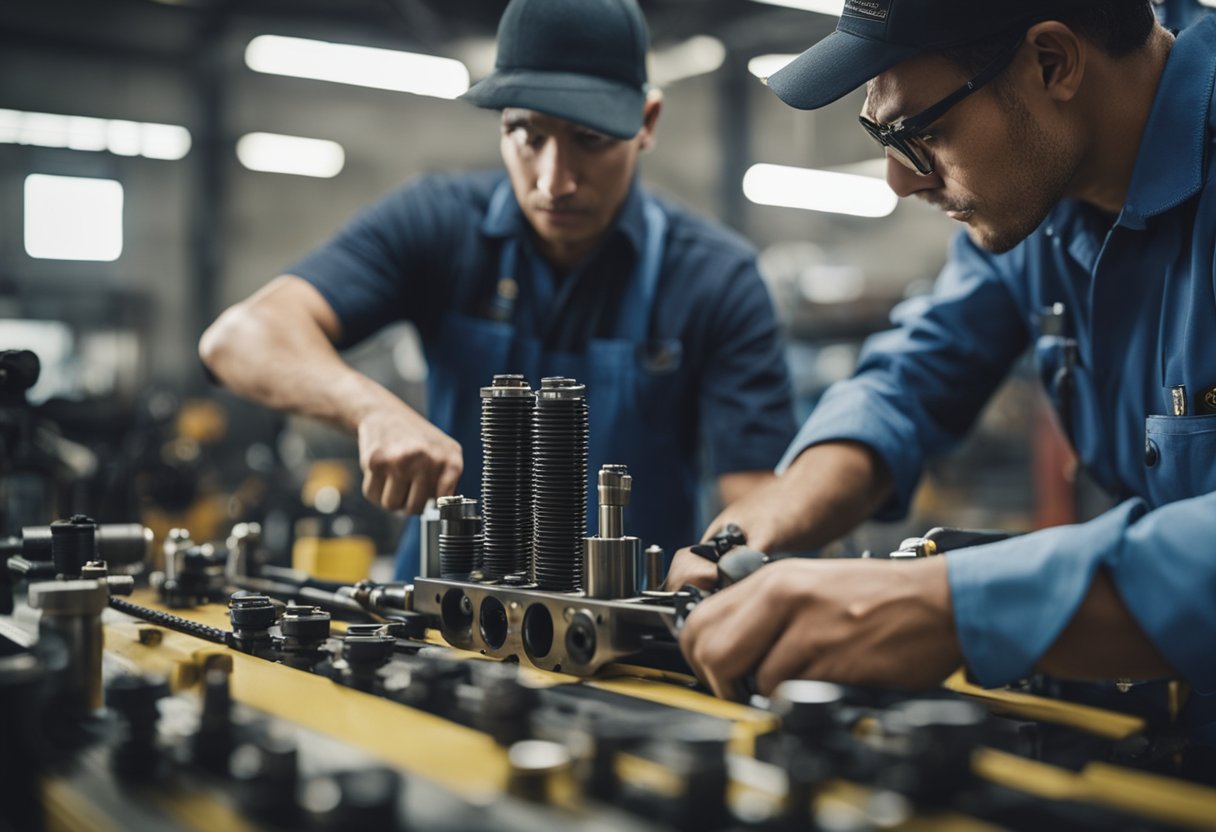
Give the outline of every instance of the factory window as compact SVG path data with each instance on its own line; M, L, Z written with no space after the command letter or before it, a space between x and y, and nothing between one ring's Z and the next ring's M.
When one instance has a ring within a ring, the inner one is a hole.
M31 257L43 259L113 261L121 255L123 244L123 187L115 180L34 174L25 179L25 250Z

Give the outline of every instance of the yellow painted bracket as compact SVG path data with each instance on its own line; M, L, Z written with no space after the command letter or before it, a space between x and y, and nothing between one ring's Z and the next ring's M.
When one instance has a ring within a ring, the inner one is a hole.
M1000 689L985 689L966 681L963 671L959 670L944 682L945 688L984 702L994 713L1011 715L1076 728L1109 739L1122 739L1147 729L1143 718L1089 706Z

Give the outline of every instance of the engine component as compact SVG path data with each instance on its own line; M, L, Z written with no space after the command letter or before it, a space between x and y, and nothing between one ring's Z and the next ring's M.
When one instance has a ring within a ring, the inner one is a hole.
M531 716L539 704L538 690L520 681L517 667L510 665L490 665L486 668L481 668L476 678L478 688L482 693L482 699L476 722L478 728L493 737L500 745L510 746L531 736Z
M287 606L280 621L280 630L282 637L280 648L285 664L302 669L310 669L325 657L321 648L329 637L331 620L330 614L315 606Z
M587 597L603 599L616 599L636 596L638 592L637 569L641 551L641 539L624 535L624 510L630 499L632 480L625 465L605 465L598 474L599 536L585 538L584 578Z
M380 628L373 632L359 631L352 633L348 631L342 642L342 657L346 663L345 681L352 687L362 690L373 690L379 682L377 671L389 662L393 655L396 640Z
M651 545L645 549L643 555L644 565L643 569L644 575L644 587L646 591L655 592L661 591L664 585L666 572L664 561L664 552L661 546Z
M202 706L199 728L194 736L192 748L194 764L214 774L221 775L227 774L229 757L235 744L235 733L232 718L232 700L230 686L230 669L216 665L207 668L203 677Z
M105 583L92 580L70 580L34 583L29 587L27 603L43 612L39 625L40 635L51 634L64 640L68 653L68 665L65 670L64 705L70 716L84 716L102 708L102 661L103 633L100 615L107 605L109 595Z
M534 579L540 589L564 592L578 590L582 585L582 556L586 534L587 495L588 417L585 386L570 378L549 377L543 379L537 397L533 438L533 489Z
M521 799L533 802L549 804L561 804L567 802L574 790L572 753L564 746L555 742L536 740L526 740L513 744L507 753L510 770L507 792Z
M233 647L244 652L252 654L260 654L268 651L272 643L270 628L274 625L276 617L276 608L268 596L245 591L239 591L232 594L229 605L229 615L233 629Z
M226 543L228 553L225 569L226 578L231 581L258 573L256 559L257 549L261 542L261 525L257 523L237 523L232 529Z
M112 750L111 761L116 773L123 777L144 780L153 776L161 763L160 751L157 745L157 728L159 719L158 702L169 693L167 680L125 674L114 677L105 687L106 705L121 718L123 725L121 737Z
M123 524L96 524L94 536L95 552L89 553L88 560L104 559L114 566L128 567L148 561L153 550L153 531L138 523ZM52 527L48 526L28 526L23 528L20 538L10 538L0 542L0 552L19 553L31 561L52 561Z
M460 495L441 497L437 502L440 515L439 551L441 577L465 581L479 566L483 544L482 520L477 514L477 501Z
M481 435L483 447L483 464L481 492L484 533L482 571L487 579L500 579L512 574L528 574L533 546L533 500L532 477L533 453L533 424L536 396L522 375L495 375L490 386L481 388Z
M241 807L255 820L279 828L296 828L301 810L296 798L299 781L298 748L295 739L284 731L268 730L235 748L229 760L229 774L237 784Z
M79 513L66 520L57 521L51 524L51 556L58 575L65 578L78 578L85 564L94 559L96 550L95 537L97 525L93 519Z

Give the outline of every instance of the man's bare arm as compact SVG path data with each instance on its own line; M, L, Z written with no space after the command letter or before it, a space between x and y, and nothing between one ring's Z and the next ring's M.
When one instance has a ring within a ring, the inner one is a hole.
M813 446L804 451L784 473L729 504L710 525L709 534L727 523L734 523L746 532L749 545L763 551L785 551L815 547L841 536L872 515L890 495L891 483L885 466L867 446L852 442L834 442ZM690 583L707 588L716 580L716 566L684 549L675 555L666 585L671 590Z
M340 324L330 305L314 287L296 276L281 276L254 295L226 310L205 332L199 345L200 357L218 379L235 392L271 408L322 419L342 427L358 437L365 496L387 509L419 513L428 498L453 492L462 469L461 447L385 388L349 367L332 346L342 334Z

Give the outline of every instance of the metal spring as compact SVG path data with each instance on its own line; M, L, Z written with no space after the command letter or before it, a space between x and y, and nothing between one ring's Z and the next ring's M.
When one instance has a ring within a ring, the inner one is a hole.
M109 600L110 607L124 613L161 626L219 644L226 644L228 640L227 631L205 625L170 614L137 605L111 596Z

